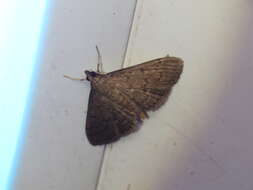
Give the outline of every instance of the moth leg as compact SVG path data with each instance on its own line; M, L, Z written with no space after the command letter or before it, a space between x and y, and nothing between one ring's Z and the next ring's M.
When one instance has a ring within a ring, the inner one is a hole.
M74 80L83 81L87 79L83 78L77 78L71 77L67 75L63 75L64 77L70 79L70 80Z
M97 70L97 72L102 73L103 73L102 59L102 57L98 48L98 46L96 46L96 48L98 56Z

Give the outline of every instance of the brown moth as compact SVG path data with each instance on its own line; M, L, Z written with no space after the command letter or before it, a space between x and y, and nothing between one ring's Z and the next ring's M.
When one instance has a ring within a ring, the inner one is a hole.
M183 69L183 62L180 58L167 56L149 61L133 66L107 73L102 73L102 58L97 47L98 59L97 71L85 71L86 76L91 85L91 89L89 97L88 110L86 120L86 135L91 145L99 145L111 143L119 139L119 138L137 130L144 119L148 117L147 111L153 110L154 111L164 104L168 97L174 84L177 82ZM75 78L65 76L65 77L76 80ZM85 79L77 79L82 81Z

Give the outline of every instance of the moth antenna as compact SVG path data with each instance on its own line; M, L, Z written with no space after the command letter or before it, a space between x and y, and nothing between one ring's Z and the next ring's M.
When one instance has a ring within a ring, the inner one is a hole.
M66 78L72 80L79 81L83 81L87 79L84 78L77 78L71 77L67 75L62 75Z
M97 72L103 72L102 59L102 57L99 50L98 46L96 44L96 49L98 56L97 70Z

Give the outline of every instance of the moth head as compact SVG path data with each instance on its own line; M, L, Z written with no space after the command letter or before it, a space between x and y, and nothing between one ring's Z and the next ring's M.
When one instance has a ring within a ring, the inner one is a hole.
M89 71L85 70L84 72L86 75L86 80L91 81L92 81L93 77L94 79L98 74L98 73L93 71Z

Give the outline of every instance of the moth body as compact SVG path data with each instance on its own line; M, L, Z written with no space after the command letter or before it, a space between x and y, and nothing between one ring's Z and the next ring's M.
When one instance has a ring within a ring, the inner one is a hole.
M85 71L87 79L91 84L91 92L90 92L88 109L86 121L86 134L89 141L92 145L99 145L111 143L117 140L121 137L129 134L137 130L144 119L149 117L148 116L147 112L153 110L153 111L157 109L165 103L170 93L173 86L178 80L183 68L183 62L180 58L172 57L165 57L146 62L141 64L108 73L104 73L91 71Z

